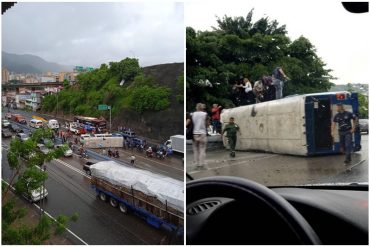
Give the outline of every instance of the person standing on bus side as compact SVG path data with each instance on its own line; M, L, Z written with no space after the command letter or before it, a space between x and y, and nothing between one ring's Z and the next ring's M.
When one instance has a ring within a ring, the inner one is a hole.
M276 99L281 99L283 96L283 92L284 80L288 79L288 78L285 74L282 68L280 67L276 67L272 73L273 81L272 85L274 85L276 90Z
M212 133L218 133L219 131L220 122L220 118L221 106L220 106L217 104L213 104L213 107L211 111L212 113Z
M230 147L230 155L231 157L235 157L235 149L237 137L237 131L239 131L239 127L238 125L234 123L234 119L232 116L229 120L229 122L225 127L222 133L222 137L225 132L226 132L226 136L227 136Z
M206 148L207 140L207 113L203 110L205 109L205 105L201 103L197 103L196 107L196 111L192 114L191 121L193 124L193 143L194 163L195 163L197 167L201 167L205 165ZM190 120L188 120L186 125L188 126L190 124Z
M243 87L245 91L246 103L247 105L252 104L254 95L253 94L252 90L253 88L251 83L248 78L245 78L243 79L244 85Z
M352 138L352 134L355 132L356 124L356 116L352 113L344 110L344 108L342 104L337 104L337 111L338 113L334 116L332 126L332 136L334 139L335 128L336 130L336 125L338 122L338 131L340 140L341 152L345 151L345 164L349 164L351 161ZM353 122L353 124L351 124L351 119Z

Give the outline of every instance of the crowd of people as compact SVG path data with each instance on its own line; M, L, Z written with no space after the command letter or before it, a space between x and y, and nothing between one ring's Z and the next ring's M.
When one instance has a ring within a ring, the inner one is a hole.
M193 143L194 162L197 167L203 167L205 163L207 136L211 133L221 134L222 138L225 135L230 146L230 156L235 158L235 147L238 130L240 132L239 127L235 122L235 118L230 118L228 122L222 130L220 119L220 117L222 106L217 104L213 104L210 112L212 116L208 117L207 108L205 104L199 103L196 106L196 111L191 114L187 114L186 119L186 139L191 139ZM282 98L283 94L284 81L289 80L281 67L275 67L271 76L263 76L253 84L248 78L243 78L233 86L233 98L235 105L239 106L269 101Z
M209 129L212 129L212 133L221 133L221 138L225 133L228 142L230 146L230 156L235 158L235 148L237 135L236 134L239 130L239 126L234 122L234 118L230 118L228 123L222 130L221 127L220 116L221 108L218 104L214 104L211 111L212 115L210 119L206 111L206 105L199 102L196 106L196 111L191 114L187 114L186 119L186 140L192 139L193 145L194 162L197 167L204 167L205 163L206 150L207 140L207 135L209 135Z
M263 76L258 80L253 83L247 78L242 78L233 85L232 91L233 99L234 104L238 106L251 104L269 101L282 98L283 94L284 81L289 79L285 74L281 67L276 67L271 76Z

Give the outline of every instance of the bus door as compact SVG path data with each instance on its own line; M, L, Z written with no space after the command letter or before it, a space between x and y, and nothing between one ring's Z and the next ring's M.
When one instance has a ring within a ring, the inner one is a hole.
M307 96L305 102L306 133L307 143L307 149L308 155L313 155L323 153L333 153L333 140L331 136L331 120L332 116L331 111L331 101L329 95L324 96Z
M314 141L315 147L317 151L322 149L326 150L332 148L333 142L331 134L331 117L332 119L331 112L331 103L330 98L327 96L323 98L317 98L314 102L313 108L314 126Z

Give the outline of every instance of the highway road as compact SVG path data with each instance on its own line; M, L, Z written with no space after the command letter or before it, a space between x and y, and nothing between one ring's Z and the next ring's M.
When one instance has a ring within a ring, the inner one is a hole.
M169 233L162 229L157 229L149 225L142 219L134 215L124 215L116 208L111 207L109 203L101 201L96 195L94 190L90 187L90 177L82 170L83 164L87 161L74 153L72 157L62 157L46 164L46 168L48 175L46 182L46 187L49 193L48 197L45 201L45 211L54 217L56 217L61 214L66 215L78 214L79 218L77 222L71 222L69 228L71 231L88 244L94 244L98 245L103 244L115 245L158 244L165 239L169 239ZM150 159L142 155L135 153L137 157L136 167L141 168L172 177L183 181L183 168L182 161L175 159L162 160ZM2 138L2 178L9 182L11 172L6 157L11 138L6 139ZM124 149L120 150L121 159L115 161L125 165L129 165L127 158L132 153ZM92 149L89 153L90 158L101 160L110 160L106 157ZM18 124L26 131L34 131L34 129ZM33 113L29 113L26 117L29 120ZM74 242L81 244L82 242L77 239Z
M135 244L158 244L168 234L164 230L160 230L148 225L145 221L134 215L124 215L116 208L111 207L110 204L99 200L90 186L90 180L89 176L85 175L82 169L82 160L75 156L68 158L61 158L46 164L46 169L48 173L48 178L46 182L46 187L49 193L48 197L45 203L45 210L54 217L56 217L61 214L66 215L71 215L76 212L79 216L78 221L70 224L69 229L82 239L89 244L108 244L112 245ZM2 156L2 178L9 181L11 174L6 157L7 153L6 148L7 143L3 141Z
M119 159L111 159L117 161L120 163L128 165L129 163L129 158L133 153L137 159L135 163L136 167L154 172L183 181L184 179L184 167L181 155L176 155L170 158L166 158L162 160L155 158L149 158L145 156L145 152L139 152L135 150L126 150L122 148L119 149L120 157ZM28 112L17 110L12 109L11 112L14 113L18 113L24 116L28 122L30 121L33 115L44 117L46 119L50 119L52 118L45 115L37 114L33 112ZM102 154L102 150L94 149L95 150L90 150L91 158L102 160L108 160L109 158L97 154ZM27 132L36 130L35 129L25 125L17 124L21 127ZM60 119L56 118L60 123L64 123L65 120ZM4 117L6 111L3 110L2 113ZM74 136L74 138L78 136Z
M344 163L345 155L325 155L310 157L288 155L259 152L248 152L236 151L236 158L230 158L229 151L218 145L208 150L206 156L206 166L201 168L197 168L192 161L193 159L193 152L187 152L187 173L194 177L195 179L203 177L224 175L229 176L236 176L246 178L258 182L267 186L282 186L312 184L323 183L368 183L368 135L362 135L361 142L362 149L358 152L352 153L352 164L359 164L350 171L347 171ZM187 149L192 148L191 145L187 145Z

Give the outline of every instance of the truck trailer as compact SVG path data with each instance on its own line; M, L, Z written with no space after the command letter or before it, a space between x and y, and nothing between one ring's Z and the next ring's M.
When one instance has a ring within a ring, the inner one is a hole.
M184 135L174 135L170 137L170 140L168 140L163 144L166 146L176 152L184 154Z
M113 161L101 161L90 166L91 174L91 183L92 187L96 192L98 197L103 201L108 201L112 207L118 207L123 214L133 213L146 220L147 223L157 228L161 227L168 230L182 232L184 223L183 211L184 195L183 182L178 180L167 177L144 170L126 166L117 163Z

